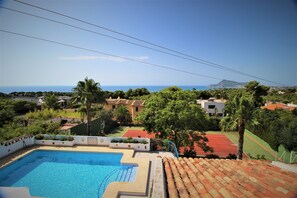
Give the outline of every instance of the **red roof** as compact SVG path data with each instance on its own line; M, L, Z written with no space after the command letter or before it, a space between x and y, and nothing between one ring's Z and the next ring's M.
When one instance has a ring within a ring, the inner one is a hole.
M272 110L278 109L291 110L291 111L294 110L295 107L291 107L286 105L287 104L277 103L275 104L270 104L266 106L262 106L261 109L265 109Z
M297 197L297 174L292 172L284 171L268 162L257 160L237 160L190 158L163 158L163 162L166 175L169 198L180 198L219 197L284 197L293 198Z

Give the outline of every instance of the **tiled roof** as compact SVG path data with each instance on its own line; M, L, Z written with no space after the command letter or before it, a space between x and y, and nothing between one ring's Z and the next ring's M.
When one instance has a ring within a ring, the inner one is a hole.
M291 110L291 111L294 110L295 107L289 106L288 106L285 104L279 103L275 103L277 104L271 104L264 106L261 107L261 109L265 109L272 110L278 109Z
M170 198L186 198L190 197L194 198L205 197L213 197L217 198L222 197L279 197L297 197L297 174L290 172L284 171L279 168L274 166L270 163L257 160L238 160L189 158L163 158L163 162L165 169L167 180L168 193Z

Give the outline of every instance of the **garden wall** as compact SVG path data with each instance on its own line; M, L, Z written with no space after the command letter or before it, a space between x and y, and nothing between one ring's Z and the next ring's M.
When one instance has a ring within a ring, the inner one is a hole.
M86 145L93 146L107 146L111 148L132 149L136 151L150 151L150 138L134 138L132 139L140 143L132 143L116 142L118 143L111 142L111 140L122 140L129 139L124 137L119 138L113 137L90 136L72 136L74 141L60 140L51 140L47 139L35 140L34 136L30 137L22 137L2 143L0 146L0 158L4 157L10 154L27 146L31 146L35 144L37 145L60 146ZM55 135L56 138L61 138L66 136L59 135ZM141 143L141 142L145 141L147 143ZM50 136L45 134L45 137Z
M1 158L10 154L27 146L31 146L35 144L34 142L34 138L33 136L31 137L21 137L13 139L14 140L7 141L1 145L0 146L0 158Z

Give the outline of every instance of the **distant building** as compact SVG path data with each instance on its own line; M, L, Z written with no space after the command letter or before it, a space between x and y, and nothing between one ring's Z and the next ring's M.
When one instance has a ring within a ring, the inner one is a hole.
M262 106L261 109L265 109L272 110L281 109L293 111L297 106L297 105L293 104L276 103L268 102L264 105L266 106Z
M61 104L62 107L64 107L70 103L71 101L71 97L69 96L59 96L57 97L58 101L57 102ZM45 103L46 97L47 96L42 96L38 97L37 105L41 105L40 106Z
M197 100L197 104L200 105L203 110L210 115L224 116L225 106L225 100L217 100L213 98L209 98L208 100L203 100L201 99Z
M118 98L116 99L108 98L110 99L106 99L105 109L108 110L114 109L118 107L116 106L122 105L126 106L131 115L133 120L137 117L138 113L142 111L145 105L145 100L130 100Z

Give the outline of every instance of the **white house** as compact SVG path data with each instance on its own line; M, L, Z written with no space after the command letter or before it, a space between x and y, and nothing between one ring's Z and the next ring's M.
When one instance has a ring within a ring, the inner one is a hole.
M204 111L210 115L213 115L224 116L225 104L226 101L224 100L215 100L214 98L210 98L207 100L201 100L203 99L197 100L197 104L201 106L202 109L204 109Z

